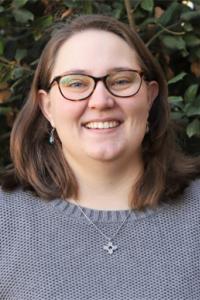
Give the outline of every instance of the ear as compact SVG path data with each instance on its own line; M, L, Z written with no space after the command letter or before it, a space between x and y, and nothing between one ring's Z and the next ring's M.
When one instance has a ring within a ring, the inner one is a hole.
M158 95L159 91L159 86L157 81L150 81L148 84L148 96L149 110L150 110L154 101Z
M42 90L39 90L38 93L38 99L40 108L45 118L50 122L52 127L56 127L55 126L52 115L52 105L51 100L49 95L46 91Z

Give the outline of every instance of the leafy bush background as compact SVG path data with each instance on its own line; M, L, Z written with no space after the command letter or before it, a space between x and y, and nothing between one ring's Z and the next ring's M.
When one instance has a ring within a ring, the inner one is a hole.
M183 130L179 133L179 141L186 152L194 154L200 154L200 41L200 0L187 1L141 0L120 0L116 1L108 0L41 0L22 0L0 1L0 168L4 168L10 161L9 156L9 136L15 117L25 101L30 87L31 80L41 52L53 29L63 23L69 22L75 15L97 13L111 15L135 28L162 66L169 85L169 101L171 105L171 114Z

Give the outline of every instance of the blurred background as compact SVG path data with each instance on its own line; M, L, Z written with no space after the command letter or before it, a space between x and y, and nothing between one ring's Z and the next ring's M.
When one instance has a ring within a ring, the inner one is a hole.
M179 126L178 141L185 152L194 155L200 154L200 0L187 1L143 0L53 0L22 0L4 1L0 0L0 170L4 169L10 162L9 153L9 142L10 132L14 121L20 109L26 100L37 63L42 50L54 29L64 23L69 22L75 17L81 14L101 14L110 15L126 23L135 28L147 46L162 66L169 88L169 102L171 106L171 115Z

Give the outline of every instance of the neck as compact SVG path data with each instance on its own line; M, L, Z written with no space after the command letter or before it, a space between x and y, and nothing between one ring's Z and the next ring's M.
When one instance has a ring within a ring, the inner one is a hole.
M134 186L141 175L142 174L143 166L141 159L138 159L133 162L129 162L125 165L124 163L118 164L115 162L95 162L95 164L82 164L81 167L74 162L70 164L72 169L74 172L78 182L79 190L79 194L78 199L70 199L70 201L76 204L77 203L81 206L93 209L102 210L123 210L130 209L130 201L133 196L134 192Z

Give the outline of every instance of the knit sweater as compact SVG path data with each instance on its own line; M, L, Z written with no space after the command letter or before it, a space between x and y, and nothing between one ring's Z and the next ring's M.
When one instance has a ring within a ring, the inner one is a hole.
M107 243L106 239L88 220L77 205L58 199L48 202L36 197L29 192L18 190L12 193L0 192L0 300L7 300L87 300L129 300L133 299L150 300L200 299L200 180L195 180L176 201L162 203L155 209L147 209L142 212L133 210L113 240L113 244L119 247L111 254L103 248ZM129 211L102 211L86 208L82 208L84 212L92 221L95 225L109 237L115 234Z

